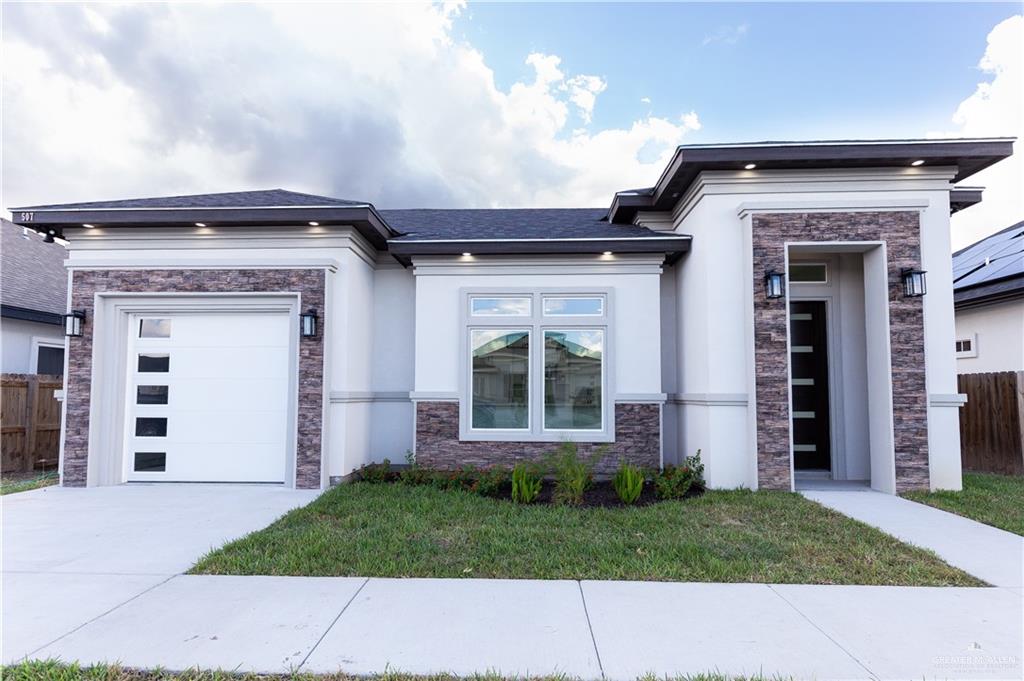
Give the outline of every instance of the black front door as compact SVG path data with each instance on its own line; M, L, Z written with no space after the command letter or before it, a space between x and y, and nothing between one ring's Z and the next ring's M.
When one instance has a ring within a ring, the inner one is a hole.
M831 467L826 305L824 301L796 301L790 303L791 391L792 397L794 468L798 470L819 470L829 471Z

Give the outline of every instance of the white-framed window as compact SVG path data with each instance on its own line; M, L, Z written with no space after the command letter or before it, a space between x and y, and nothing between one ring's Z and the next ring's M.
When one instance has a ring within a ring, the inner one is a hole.
M59 340L32 336L30 346L29 373L34 374L63 375L64 369L65 343L63 339Z
M613 435L613 402L609 387L609 290L550 290L463 290L464 373L460 398L460 437L465 440L609 441Z
M789 283L794 284L829 284L829 268L828 263L822 262L810 262L797 261L790 262L788 274Z
M977 343L977 334L972 334L961 337L957 337L955 344L956 358L972 358L978 356Z

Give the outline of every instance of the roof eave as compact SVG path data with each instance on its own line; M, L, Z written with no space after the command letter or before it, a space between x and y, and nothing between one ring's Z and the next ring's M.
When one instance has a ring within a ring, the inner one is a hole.
M469 252L475 255L538 255L600 254L610 251L617 254L661 253L669 256L680 255L690 250L692 238L683 234L671 237L568 239L501 240L393 240L388 243L388 250L396 256L406 257L428 255L461 255Z

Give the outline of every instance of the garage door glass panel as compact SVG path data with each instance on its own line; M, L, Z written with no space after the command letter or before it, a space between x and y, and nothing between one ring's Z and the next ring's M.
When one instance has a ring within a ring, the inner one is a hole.
M148 339L159 338L169 338L171 331L171 320L164 318L162 319L141 319L140 324L139 337Z
M161 354L146 353L138 355L138 371L144 373L164 373L169 371L169 354L165 353Z
M157 417L136 417L135 437L166 437L167 433L167 418Z
M139 472L164 472L166 469L166 452L136 452L134 458L134 471Z
M137 396L136 403L140 405L167 405L169 393L168 386L162 385L141 385L137 387Z

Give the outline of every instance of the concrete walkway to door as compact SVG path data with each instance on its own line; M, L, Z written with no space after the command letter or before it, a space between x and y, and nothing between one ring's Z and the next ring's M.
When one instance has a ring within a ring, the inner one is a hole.
M1024 584L1024 537L957 515L895 496L867 489L859 490L809 490L801 492L804 496L862 522L873 526L904 541L935 552L945 561L995 586L1020 589Z

